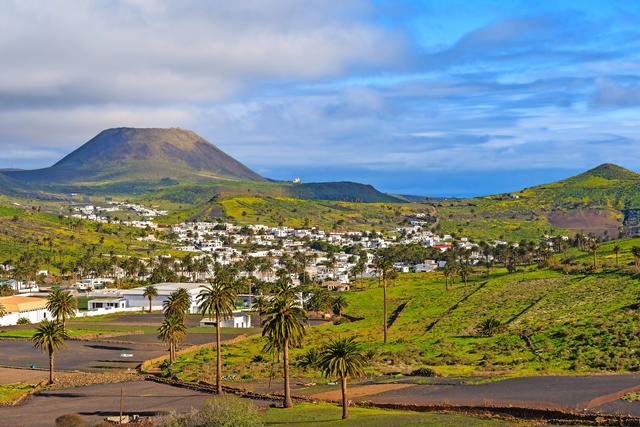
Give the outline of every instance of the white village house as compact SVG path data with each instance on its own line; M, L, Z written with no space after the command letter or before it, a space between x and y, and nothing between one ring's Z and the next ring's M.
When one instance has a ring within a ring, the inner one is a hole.
M197 296L206 284L202 283L159 283L155 285L159 295L152 300L152 310L162 310L164 301L168 300L169 295L180 288L185 288L191 296L192 300L191 306L188 312L193 314L198 312L197 303ZM127 301L129 308L138 308L148 310L149 306L149 299L143 296L145 287L139 287L123 291L122 298Z
M0 297L0 303L4 307L6 314L0 318L0 326L16 325L20 318L26 318L32 323L38 323L45 319L53 319L52 315L46 308L47 299L23 296L9 296L7 297Z

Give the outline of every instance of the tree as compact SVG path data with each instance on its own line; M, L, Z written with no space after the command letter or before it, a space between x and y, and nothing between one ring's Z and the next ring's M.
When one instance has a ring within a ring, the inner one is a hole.
M73 297L69 291L63 291L59 289L54 289L47 299L46 308L59 322L62 322L62 326L66 331L66 321L67 319L75 316L78 307L77 304L77 300Z
M270 309L266 312L262 336L267 336L272 343L283 351L284 378L284 408L290 408L294 406L291 397L289 367L289 346L298 347L302 345L305 332L304 326L307 322L306 311L300 307L297 300L289 295L285 294L276 296L273 301Z
M639 267L640 265L640 246L633 246L631 249L632 254L634 257L634 263L636 267Z
M191 306L191 296L185 288L180 288L171 293L168 298L168 299L163 302L163 308L165 317L178 317L184 320Z
M462 261L458 268L458 273L466 286L467 282L467 281L469 277L472 273L472 269L470 265L465 261L463 263Z
M170 346L170 364L174 364L176 353L177 344L186 337L186 327L182 317L176 316L171 316L169 317L165 317L162 324L158 329L158 339L164 342L168 342Z
M592 253L593 257L593 267L594 273L597 269L597 252L600 246L594 241L593 240L589 246L589 251Z
M389 273L393 268L393 264L390 258L384 257L378 257L374 262L376 269L379 270L380 274L382 278L383 290L383 340L384 344L387 344L387 301L387 280Z
M621 249L620 245L616 245L613 247L613 251L615 254L615 261L616 265L619 265L618 259L619 257L620 252L621 254Z
M252 309L258 312L260 320L260 326L262 326L262 320L263 316L269 308L271 304L269 300L263 295L260 295L253 299L252 305Z
M7 312L3 304L1 302L0 305L0 318L4 317L7 313Z
M333 307L332 307L337 313L338 317L342 317L342 312L344 308L348 307L349 303L344 295L337 295L333 300Z
M216 374L216 388L218 394L222 394L222 381L221 342L220 323L221 319L225 319L232 318L237 294L235 288L223 279L217 276L215 279L211 281L209 286L205 286L200 292L197 298L199 312L208 316L210 320L215 316L216 322L216 355L217 359Z
M32 338L35 344L33 345L39 350L44 351L49 353L49 369L50 371L49 384L53 384L54 380L54 352L59 351L62 346L67 347L65 342L69 337L64 328L63 324L55 321L51 321L44 319L36 330Z
M149 313L153 312L152 311L152 300L157 297L158 297L158 291L156 286L152 284L149 284L144 288L143 297L149 299Z
M366 364L365 359L360 349L360 345L355 337L345 338L340 338L332 339L320 350L320 358L319 365L321 369L326 377L339 377L341 381L343 414L342 419L348 419L347 388L347 378L357 378L363 375Z

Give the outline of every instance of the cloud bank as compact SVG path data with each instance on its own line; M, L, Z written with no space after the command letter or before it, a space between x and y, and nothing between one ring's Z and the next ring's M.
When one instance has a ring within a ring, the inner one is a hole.
M587 5L525 2L503 5L498 2L430 2L249 0L241 2L99 0L82 2L55 0L39 2L6 1L0 4L0 167L36 168L50 165L107 127L180 127L192 129L260 173L279 179L327 180L340 179L365 180L385 190L437 194L483 194L505 190L505 176L528 176L526 184L541 183L606 161L639 170L640 49L637 33L640 11L632 2L621 8L602 1ZM471 176L467 186L438 184L444 175Z

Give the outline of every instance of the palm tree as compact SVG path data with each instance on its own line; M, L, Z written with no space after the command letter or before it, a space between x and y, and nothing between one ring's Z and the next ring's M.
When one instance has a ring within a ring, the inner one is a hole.
M594 241L590 244L589 249L589 251L592 253L593 257L593 265L594 273L597 269L597 252L600 246Z
M65 340L69 338L68 334L66 332L63 325L57 322L44 319L40 324L32 338L35 344L33 345L39 350L48 351L49 355L49 369L50 371L49 384L53 384L54 380L54 352L59 351L62 346L66 347Z
M618 259L619 257L619 255L622 249L621 249L620 245L616 245L613 247L613 251L615 254L615 259L616 265L619 265Z
M640 265L640 246L633 246L631 249L632 254L634 257L634 263L636 267L639 267Z
M7 313L7 312L3 304L1 302L0 305L0 318L4 317Z
M262 320L263 316L268 310L271 304L269 300L263 295L260 295L253 299L252 305L252 309L258 312L260 320L260 326L262 326Z
M176 316L172 316L170 317L165 317L162 324L158 329L158 339L164 342L168 342L170 346L170 364L174 364L176 353L177 344L186 337L186 327L182 317Z
M347 378L358 378L364 374L364 369L366 364L365 359L359 348L359 343L355 337L345 338L339 337L331 340L321 349L319 365L321 369L326 377L339 377L341 381L343 414L341 419L348 419L347 390Z
M385 345L387 341L387 280L389 273L393 268L393 263L389 258L383 257L378 257L374 262L377 270L379 270L382 277L383 289L383 341Z
M289 295L283 294L275 297L270 308L265 314L265 321L262 336L267 336L272 343L283 351L284 377L284 408L290 408L294 406L291 397L289 369L289 346L296 347L301 346L305 333L304 325L307 323L306 311L300 307L298 301Z
M208 316L211 321L215 314L216 324L216 355L217 359L216 374L216 388L218 394L222 394L222 381L221 342L220 323L221 319L225 319L232 318L237 294L235 288L225 281L217 278L211 281L209 286L205 286L200 292L197 298L199 312Z
M191 296L185 288L179 288L178 290L174 291L169 295L168 299L163 302L163 309L166 317L178 317L184 320L191 306Z
M78 308L77 304L77 300L73 297L69 291L63 291L59 289L55 289L49 296L47 299L46 308L57 320L62 322L62 326L66 331L66 320L69 318L74 317Z
M157 297L158 297L158 290L156 286L152 284L145 286L143 294L143 298L148 298L149 300L149 313L153 312L152 311L152 300Z
M349 303L344 295L337 295L333 300L333 307L332 307L336 312L337 310L338 317L342 317L342 312L344 308L348 307Z

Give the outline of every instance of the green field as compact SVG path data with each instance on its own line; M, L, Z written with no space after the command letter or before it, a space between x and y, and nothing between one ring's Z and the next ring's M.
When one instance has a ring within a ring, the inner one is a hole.
M492 426L523 426L527 424L520 422L507 422L495 419L480 418L458 415L434 413L423 413L364 408L349 408L349 420L341 420L342 411L341 407L329 404L319 403L298 405L291 409L270 408L265 414L263 419L266 426L319 425L328 427L341 426L375 427L406 426L438 427L443 426L487 427Z

